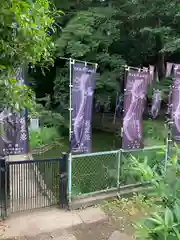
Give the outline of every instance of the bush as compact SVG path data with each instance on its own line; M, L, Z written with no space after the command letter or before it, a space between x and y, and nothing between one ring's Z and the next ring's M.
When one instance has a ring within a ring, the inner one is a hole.
M145 139L152 139L150 140L155 141L155 143L154 145L159 142L163 143L164 142L167 135L167 128L166 130L165 125L162 121L148 120L146 121L144 121L143 126L143 135Z
M34 131L30 130L29 139L30 137L30 145L32 149L38 147L39 147L46 144L52 144L56 142L60 139L60 136L56 128L54 127L49 128L47 127L43 127L36 131Z
M143 179L152 183L153 189L148 197L153 197L154 201L154 205L157 206L156 211L143 219L138 223L135 224L136 232L136 239L143 240L176 240L180 239L180 183L179 164L177 160L177 154L175 154L168 162L164 167L161 167L161 173L156 167L152 168L147 164L147 160L142 163L135 160L135 158L133 162L134 166L133 170L139 174L140 174Z
M56 112L51 110L50 107L45 106L44 108L43 105L39 104L36 104L36 110L38 113L39 120L40 122L40 126L42 127L46 127L50 128L55 127L61 136L65 136L69 134L69 128L68 130L69 125L69 121L65 120L65 119L61 114L60 112Z

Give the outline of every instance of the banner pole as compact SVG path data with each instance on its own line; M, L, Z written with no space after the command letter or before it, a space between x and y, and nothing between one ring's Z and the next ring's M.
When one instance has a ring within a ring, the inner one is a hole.
M119 95L117 91L116 98L116 102L114 116L114 121L113 121L115 125L116 121L116 110L118 101L118 97Z
M96 69L98 64L97 63L85 61L76 59L68 58L64 57L60 57L58 58L63 60L67 60L71 61L69 60L73 61L72 60L76 62L87 64L91 65L95 65L95 67Z
M74 62L70 57L69 62L69 96L70 94L69 99L69 138L70 146L71 144L72 127L72 86L73 88L72 81L72 65ZM68 160L68 200L69 204L71 204L72 198L72 159L71 146L70 147L70 148Z
M171 121L168 121L167 124L167 133L166 142L165 157L165 170L166 170L168 158L169 158L169 144L172 140L171 139L171 123L172 125Z

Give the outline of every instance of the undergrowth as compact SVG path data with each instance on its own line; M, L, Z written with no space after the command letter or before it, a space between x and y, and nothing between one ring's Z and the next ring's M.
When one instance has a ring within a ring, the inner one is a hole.
M54 127L43 127L38 130L34 131L31 130L29 135L30 145L32 149L38 147L48 144L49 145L56 143L56 144L60 144L62 139L59 134L56 128Z

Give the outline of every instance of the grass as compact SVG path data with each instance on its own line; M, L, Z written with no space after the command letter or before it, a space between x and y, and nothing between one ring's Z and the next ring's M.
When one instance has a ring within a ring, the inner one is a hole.
M54 127L49 128L47 127L43 127L38 130L34 131L30 130L29 138L30 142L30 145L32 149L35 148L40 147L44 145L50 145L56 142L58 138L59 140L60 138L59 133L58 133L56 128Z
M147 215L151 212L155 210L154 208L153 199L147 199L145 195L141 194L136 195L135 193L132 197L126 198L117 199L109 201L105 201L99 206L102 208L112 221L114 225L115 225L123 232L124 232L130 236L134 236L134 231L133 224L137 221L141 219L143 217Z
M123 212L127 216L132 217L130 216L135 216L138 214L142 215L146 215L153 206L151 199L147 199L143 194L134 194L133 196L129 198L125 198L117 199L109 201L106 201L101 205L104 211L108 213L110 210L111 212L114 210L117 212Z
M116 226L119 230L125 233L134 239L134 236L135 230L133 225L138 221L147 216L151 213L155 211L160 207L154 204L154 199L152 198L147 198L147 196L141 193L138 194L134 194L132 197L126 198L122 198L109 201L104 201L100 206L103 210L109 217L111 220L112 224Z

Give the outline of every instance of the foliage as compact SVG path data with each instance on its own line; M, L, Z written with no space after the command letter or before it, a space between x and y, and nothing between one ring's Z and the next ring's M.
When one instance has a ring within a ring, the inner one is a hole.
M148 121L144 120L143 125L143 137L146 139L152 139L150 140L155 141L154 146L156 142L157 145L158 143L158 142L162 145L164 144L166 136L167 136L167 130L165 126L166 125L162 123L162 121L153 120L149 119Z
M68 1L62 0L61 3L56 0L51 0L57 9L62 9L65 14L55 22L62 27L62 32L60 29L54 39L56 48L55 61L55 67L51 69L50 73L46 72L47 82L40 72L41 77L37 77L35 81L36 82L38 95L44 96L45 92L51 94L53 101L62 109L68 109L69 93L69 71L68 62L59 58L62 57L70 57L98 63L98 73L95 97L102 101L106 100L109 94L112 99L116 91L123 90L123 85L122 83L124 71L123 65L126 63L129 65L139 67L151 64L155 66L160 80L159 84L154 81L153 87L163 90L163 99L167 101L167 96L172 80L165 78L165 64L167 61L176 63L180 62L179 54L180 46L180 17L180 6L179 1L175 0L169 1L162 0L154 1L132 0L108 0L100 1L92 0L76 1L72 0ZM149 99L152 95L152 88L149 88Z
M144 162L150 167L148 168L153 168L158 165L158 169L161 168L161 165L164 160L165 156L165 152L159 153L156 148L156 150L144 150L146 151L139 150L139 151L123 153L122 155L121 166L121 173L120 178L121 184L125 185L138 183L142 183L145 181L144 180L141 175L141 174L136 171L134 171L134 163L138 162L139 164L143 164Z
M33 107L29 99L30 91L27 86L20 86L16 84L15 75L16 75L15 68L18 67L22 67L29 64L34 65L38 63L42 65L46 62L50 63L54 62L52 56L54 45L48 33L55 31L54 21L59 13L55 9L51 9L48 0L25 1L17 0L4 0L0 2L0 30L1 34L0 41L0 48L1 52L0 61L0 85L1 83L0 92L5 94L0 94L0 99L3 105L9 105L14 108L17 102L22 109L26 106L30 108Z
M149 99L151 99L153 94L153 89L157 89L161 90L162 96L162 101L163 99L166 103L168 102L168 98L170 90L172 83L172 79L173 78L170 77L162 79L162 81L160 82L154 82L152 86L148 88L148 95Z
M158 164L158 165L164 161L165 156L165 152L158 152L162 149L161 148L159 149L151 149L142 151L142 149L135 151L130 151L126 153L122 153L121 158L122 156L121 165L121 176L120 178L121 184L131 184L138 183L142 181L141 175L136 172L134 172L133 167L133 161L139 160L137 161L140 163L144 162L145 158L148 163L148 165L152 168ZM161 146L165 144L165 138L167 135L166 130L167 132L167 130L161 121L158 121L148 120L143 122L143 134L144 142L145 146Z
M63 61L59 61L58 57L71 57L99 63L96 90L96 97L103 101L107 99L107 95L114 96L114 92L123 89L122 83L124 71L123 65L126 63L133 66L147 66L150 64L155 65L160 79L159 83L154 82L153 87L163 90L163 99L167 100L167 95L169 91L169 86L172 80L165 78L165 61L171 61L176 62L180 61L178 54L179 48L180 37L179 20L180 22L179 13L180 5L178 1L174 0L170 2L163 0L156 1L128 0L103 1L87 0L83 2L74 2L73 0L67 3L62 0L62 6L65 12L62 23L63 29L56 41L56 76L54 80L54 96L57 103L67 108L68 102L69 75L68 64ZM148 90L150 99L152 95L152 87ZM55 5L59 8L59 3L54 0Z
M105 201L102 205L104 211L111 214L113 213L113 216L122 216L122 213L129 217L136 217L143 216L151 211L153 206L153 202L151 199L147 199L146 195L140 193L136 194L135 192L132 197L130 196L127 197L119 196L118 199L108 200L110 201Z
M52 127L51 128L45 127L43 127L36 131L34 131L30 130L29 138L30 142L30 145L32 149L38 147L48 144L50 145L55 143L59 143L60 138L59 133L58 133L56 128Z
M139 173L145 181L149 181L153 186L153 191L149 194L149 198L153 196L155 200L154 203L159 206L158 210L147 217L135 225L137 232L137 239L141 239L156 240L156 239L163 240L174 240L180 239L180 194L179 190L180 186L179 171L177 157L176 153L169 161L164 168L162 167L160 168L160 172L158 167L151 168L146 161L140 163L138 160L133 159L133 163L134 167L133 170Z
M57 39L56 44L57 57L65 55L70 56L74 58L80 59L84 59L99 64L96 88L96 93L99 97L103 98L107 98L107 92L111 93L116 91L120 88L119 83L119 77L122 77L123 71L123 66L125 62L120 55L115 53L111 53L111 47L112 43L118 39L119 35L118 22L115 17L116 15L116 9L108 7L91 8L87 11L80 11L70 20L66 26L62 31L61 37ZM65 65L61 70L58 66L57 71L61 75L57 74L54 87L56 100L59 102L62 102L68 98L63 99L64 95L68 96L68 66Z
M40 125L43 127L55 127L60 134L63 135L67 133L68 133L68 121L65 121L65 120L61 113L58 113L60 112L50 110L51 108L51 101L48 95L47 94L45 98L37 99L37 102L40 102L45 101L45 106L39 103L36 103L36 111L38 114L39 119L40 121Z

